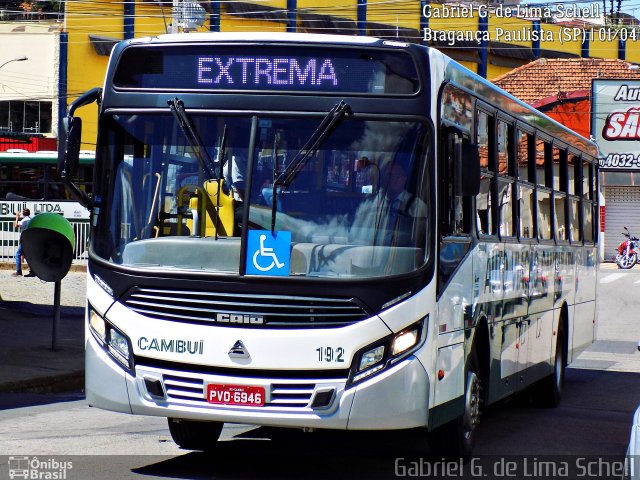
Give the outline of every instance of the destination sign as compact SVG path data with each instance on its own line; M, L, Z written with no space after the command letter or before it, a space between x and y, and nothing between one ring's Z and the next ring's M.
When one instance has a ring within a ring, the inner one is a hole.
M398 94L412 94L418 91L419 83L417 71L411 56L402 51L373 49L356 51L348 48L316 48L305 46L304 50L288 46L270 47L246 45L215 46L197 46L184 44L165 46L133 46L124 50L118 63L114 78L116 88L133 89L174 90L275 91L300 92L352 93L379 95Z
M286 86L294 89L317 86L321 88L331 89L339 86L338 74L332 60L327 58L323 59L313 58L304 59L294 58L230 57L199 57L198 62L197 82L201 84L227 86L237 86L241 88L249 88L275 86ZM383 90L385 85L379 85L373 87Z

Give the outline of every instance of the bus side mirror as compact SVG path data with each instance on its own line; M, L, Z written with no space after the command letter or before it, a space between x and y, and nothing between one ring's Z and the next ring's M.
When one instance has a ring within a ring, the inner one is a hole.
M96 102L100 102L103 89L95 88L85 93L75 100L69 107L67 114L60 123L59 134L58 163L57 162L58 174L68 191L84 206L91 211L93 207L93 203L90 197L73 182L74 178L78 171L79 165L82 123L81 118L74 116L75 110L80 107Z
M463 196L476 196L480 191L480 161L479 150L477 146L466 142L457 142L455 146L455 158L456 194Z
M82 119L79 117L73 117L69 116L63 118L61 124L58 158L58 171L75 178L79 165L82 125Z

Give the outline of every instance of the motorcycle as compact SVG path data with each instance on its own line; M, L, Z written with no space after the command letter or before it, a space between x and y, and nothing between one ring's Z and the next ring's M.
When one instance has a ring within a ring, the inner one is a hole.
M623 232L622 235L627 238L617 246L617 254L614 258L614 260L620 269L631 269L638 261L638 255L635 250L636 244L640 239L638 237L631 235L627 227L624 227L626 233Z

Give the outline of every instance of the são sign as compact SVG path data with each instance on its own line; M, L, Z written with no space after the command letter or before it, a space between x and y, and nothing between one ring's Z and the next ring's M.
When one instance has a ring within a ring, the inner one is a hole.
M593 80L591 131L601 151L599 161L601 170L640 170L640 107L640 80L625 80L620 79L616 80Z

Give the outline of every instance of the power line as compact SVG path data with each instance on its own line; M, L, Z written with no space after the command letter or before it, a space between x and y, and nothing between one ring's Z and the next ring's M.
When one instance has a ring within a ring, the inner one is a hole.
M405 28L404 19L414 24L416 15L420 15L419 9L420 4L416 2L408 2L408 0L385 0L376 2L368 2L368 21L392 15L396 17L396 26ZM298 9L296 13L300 14L311 13L326 10L336 14L348 11L352 15L355 4L353 3L334 6ZM249 15L257 15L275 12L285 14L290 12L286 9L277 9L267 10L256 4L257 9L245 12L227 12L220 15L232 17L236 15L241 19ZM113 17L114 13L112 9L102 11L92 7L91 11L83 12L67 12L67 19L84 16L91 17L99 16L108 17ZM91 5L123 5L128 2L93 2L82 0L63 0L62 4ZM131 16L134 20L147 19L165 19L162 14L137 13ZM563 4L580 4L587 3L583 0L574 0L566 2L550 2L543 4L531 4L525 5L539 7ZM98 28L98 31L108 31L107 26L100 27L94 24L76 25L72 28ZM356 20L349 18L332 20L332 24L354 24ZM318 30L326 32L339 31L340 27L316 27ZM447 26L452 28L470 26L467 22L451 23ZM398 6L409 6L414 8L404 9L399 9ZM314 20L307 20L306 23L313 25ZM144 5L145 10L154 5ZM478 20L475 18L468 20L472 22ZM279 29L275 25L272 29ZM231 4L236 2L223 2ZM206 4L212 2L201 2ZM253 28L249 25L247 29ZM250 21L255 19L246 19Z

